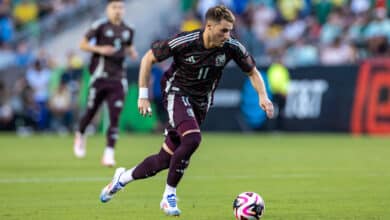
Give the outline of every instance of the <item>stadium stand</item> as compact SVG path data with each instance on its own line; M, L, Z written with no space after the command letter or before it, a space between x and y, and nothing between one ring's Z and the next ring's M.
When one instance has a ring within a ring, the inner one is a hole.
M277 61L288 67L297 67L317 65L330 65L355 64L366 58L373 57L389 56L390 28L389 10L390 4L387 0L331 0L327 1L313 0L182 0L179 5L175 0L152 1L154 0L134 1L128 0L126 4L127 15L125 19L136 28L135 44L140 54L144 53L155 39L164 38L182 30L189 31L201 27L202 16L208 7L222 3L231 8L236 15L235 37L242 41L254 56L258 65L267 66ZM72 130L72 118L76 117L86 95L83 89L86 85L87 73L84 62L85 54L79 52L78 43L88 26L96 19L103 16L104 1L84 0L19 0L15 1L0 0L0 77L2 93L1 110L4 116L14 115L12 129L21 128L22 132L26 127L43 130ZM50 76L44 85L46 97L44 106L30 95L32 90L35 94L33 80L28 78L29 73L44 70L50 72ZM64 119L56 119L53 126L52 120L45 121L46 117L58 107L51 101L53 94L63 97L70 97L70 108ZM138 62L128 62L133 67L138 66ZM69 89L59 90L65 83ZM40 68L36 69L38 63ZM9 129L8 125L3 127Z

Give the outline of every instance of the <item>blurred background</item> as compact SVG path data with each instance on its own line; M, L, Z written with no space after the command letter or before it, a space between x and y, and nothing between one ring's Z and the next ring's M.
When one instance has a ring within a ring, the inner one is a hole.
M267 88L277 109L276 118L267 121L264 114L258 107L257 95L244 75L232 61L227 68L215 96L214 105L202 129L209 131L224 131L255 132L259 131L336 132L359 134L390 134L390 18L390 0L158 0L127 0L125 21L136 29L134 43L142 57L154 40L166 38L178 32L202 28L203 16L208 8L217 4L226 4L235 14L237 19L233 36L240 40L252 54L266 81ZM79 42L93 21L104 16L105 1L85 0L0 0L0 130L14 132L23 136L41 132L51 132L63 135L72 133L86 105L89 74L87 69L89 55L78 50ZM170 61L164 62L154 66L150 88L156 114L152 118L142 119L136 109L138 68L140 60L128 62L129 89L120 124L121 130L128 132L160 132L166 119L165 113L161 108L160 78ZM104 131L107 125L107 112L104 107L88 131L93 132Z

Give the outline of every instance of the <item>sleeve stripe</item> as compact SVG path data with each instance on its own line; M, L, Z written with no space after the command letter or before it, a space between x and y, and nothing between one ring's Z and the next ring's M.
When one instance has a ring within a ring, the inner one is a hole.
M232 39L228 40L227 42L240 48L240 50L244 53L246 53L246 49L239 41Z
M172 49L175 48L175 47L187 42L195 40L199 38L198 36L193 36L195 37L188 38L177 42L171 46Z
M182 36L176 38L168 42L169 46L171 46L178 42L179 41L193 37L197 35L198 33L199 35L199 32L196 32L192 33Z

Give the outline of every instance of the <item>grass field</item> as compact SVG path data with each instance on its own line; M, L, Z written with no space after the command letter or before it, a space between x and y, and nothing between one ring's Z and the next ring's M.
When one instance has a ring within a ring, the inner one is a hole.
M179 206L183 212L180 219L191 220L213 219L217 220L234 219L232 212L232 202L236 195L243 191L255 191L262 195L266 204L266 210L263 219L303 220L330 219L390 219L390 138L356 137L324 134L320 135L272 135L204 134L201 146L192 159L191 164L178 190ZM0 220L17 219L61 220L80 219L138 219L142 220L169 219L159 209L159 204L165 184L166 172L162 172L153 178L131 183L109 203L103 205L98 198L101 188L108 183L115 169L101 167L99 163L104 143L104 136L91 137L88 141L88 154L85 160L76 160L72 154L72 137L40 136L21 138L11 135L0 135L0 216ZM162 137L149 135L123 135L118 143L117 158L118 164L129 168L142 160L145 156L158 150Z

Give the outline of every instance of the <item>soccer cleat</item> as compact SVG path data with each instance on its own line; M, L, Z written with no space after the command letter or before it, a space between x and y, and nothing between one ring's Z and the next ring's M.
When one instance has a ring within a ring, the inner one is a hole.
M105 203L111 200L115 193L122 189L124 187L119 181L120 176L125 172L125 168L121 167L122 168L117 168L115 172L112 180L108 185L103 188L101 192L100 197L101 202Z
M81 132L76 132L75 135L73 151L74 149L74 155L78 158L84 158L86 155L86 136L80 133Z
M170 194L165 196L164 196L160 204L160 208L163 210L166 215L171 216L179 216L181 212L178 207L177 204L177 199L175 194Z
M104 166L108 167L112 167L115 166L116 162L114 158L114 155L112 154L104 154L101 160L101 164Z

